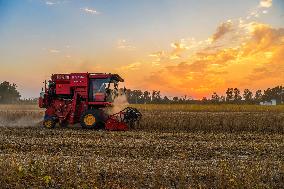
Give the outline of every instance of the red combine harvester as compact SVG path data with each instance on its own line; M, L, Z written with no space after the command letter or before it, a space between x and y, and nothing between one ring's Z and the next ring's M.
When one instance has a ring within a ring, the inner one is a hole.
M117 113L111 115L106 112L106 107L111 107L115 98L116 98L121 90L118 89L118 83L124 81L119 75L115 74L91 73L73 73L69 74L53 74L48 83L48 88L45 81L45 90L41 92L39 100L39 108L46 108L43 124L44 127L49 128L54 128L57 122L60 126L64 127L70 124L80 123L83 128L88 128L112 130L119 130L126 131L141 119L142 115L137 109L128 107Z

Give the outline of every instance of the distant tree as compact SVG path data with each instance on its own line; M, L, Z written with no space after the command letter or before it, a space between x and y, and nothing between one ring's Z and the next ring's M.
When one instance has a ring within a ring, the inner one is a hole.
M214 92L211 97L213 103L219 103L220 99L219 95L215 92Z
M240 102L242 98L240 94L240 90L238 88L234 88L234 100L237 104L238 103Z
M151 96L150 92L146 91L145 90L143 94L144 102L145 103L150 103L151 102L151 98L150 94Z
M266 88L268 89L264 90L264 92L262 96L262 100L267 101L271 100L273 95L272 96L272 92L270 88Z
M273 99L274 99L279 103L281 100L283 93L283 88L282 86L278 86L273 88L268 88L266 91L265 89L262 97L262 100L269 101Z
M205 104L208 103L208 99L205 97L203 97L201 101L201 102Z
M152 103L160 103L162 99L161 96L160 91L155 91L155 89L152 93Z
M253 94L249 89L245 89L243 95L243 97L246 103L251 103L253 99Z
M179 98L177 97L173 97L173 102L175 102L175 103L179 101Z
M130 89L126 89L125 92L126 97L128 102L130 103L134 103L132 101L132 91Z
M18 101L21 96L19 92L18 93L16 84L12 83L12 84L7 81L3 81L5 82L0 83L0 103L13 103L17 101Z
M262 91L260 90L258 90L255 92L254 101L257 103L261 102L262 98L263 94L262 96Z
M136 103L140 104L143 104L144 102L143 96L143 92L140 90L133 90L133 95L135 98L135 103L138 104Z
M219 96L215 91L212 95L210 100L203 96L202 100L194 100L192 97L185 95L181 97L176 96L171 99L166 96L161 95L160 91L155 90L151 92L138 90L134 90L126 89L125 92L127 99L129 103L152 103L156 104L161 103L168 103L191 104L198 104L221 103L239 103L243 102L250 103L258 103L263 100L268 101L272 99L276 99L278 103L283 102L284 98L284 86L276 86L276 87L265 90L263 94L261 90L256 90L254 97L252 92L248 89L245 89L242 96L238 88L228 88L225 96ZM3 92L3 86L8 84L3 82L1 85L2 87L2 93L0 93L0 103L3 102L4 97ZM32 100L25 100L21 102L35 102ZM243 96L243 99L246 101L241 101ZM17 87L14 85L15 89Z
M165 104L170 103L170 99L166 96L164 96L163 101L163 103L167 103Z
M226 92L226 101L229 102L230 102L234 100L234 89L232 88L228 88Z
M219 101L223 103L226 101L226 97L222 95L221 97L220 95L220 100Z

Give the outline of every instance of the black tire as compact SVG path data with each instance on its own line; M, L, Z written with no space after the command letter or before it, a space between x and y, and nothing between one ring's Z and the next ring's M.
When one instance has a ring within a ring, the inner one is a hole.
M85 129L101 129L103 121L103 111L99 110L86 110L81 116L80 121L80 125Z
M66 128L68 125L68 121L61 121L63 122L59 122L59 126L63 128Z
M49 118L45 118L42 124L43 126L44 127L50 129L54 128L56 124L55 120L51 117L47 117Z

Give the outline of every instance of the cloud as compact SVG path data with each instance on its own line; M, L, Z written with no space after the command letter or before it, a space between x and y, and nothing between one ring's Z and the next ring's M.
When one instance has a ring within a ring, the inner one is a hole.
M130 64L129 64L120 68L121 70L126 71L131 70L129 71L138 70L141 68L141 62L135 62Z
M152 61L152 65L156 65L154 66L160 65L160 63L163 63L168 62L172 60L178 60L182 59L185 52L191 50L191 52L194 52L194 50L197 46L198 45L194 38L191 38L187 39L182 39L178 41L172 43L169 45L173 48L171 50L167 52L165 51L160 51L154 52L149 54L149 58L150 57L156 58Z
M159 52L155 52L148 55L151 57L155 57L160 58L165 55L165 52L163 51L157 51Z
M134 50L136 49L136 47L131 45L130 42L125 39L119 39L117 42L117 48L119 49Z
M184 39L183 39L179 42L171 43L171 47L175 49L170 53L169 58L172 60L181 58L183 52L189 49L189 48L186 43Z
M55 2L50 1L46 1L45 4L49 6L52 6L56 4Z
M188 49L188 48L184 42L184 40L181 41L183 42L179 42L171 43L171 47L172 47L177 50L181 50Z
M82 11L89 14L96 14L97 15L101 13L97 11L97 10L86 7L85 8L81 8Z
M60 53L60 51L56 49L48 49L48 52L51 53Z
M261 0L259 6L261 7L268 8L272 6L272 0Z
M227 28L225 29L217 29L216 33L220 33L218 41L218 45L196 42L200 46L193 55L190 49L183 49L182 56L178 59L172 60L169 58L172 52L159 51L148 55L154 58L158 58L161 60L158 68L152 71L142 84L151 89L158 89L167 93L177 93L181 95L186 94L199 98L210 95L213 91L222 92L227 88L232 86L241 88L243 86L257 89L260 86L267 85L267 87L283 83L284 79L284 28L274 28L266 24L255 22L245 22L243 20L239 23L231 21L229 27L218 26L218 28ZM181 49L179 44L171 43L174 49Z
M284 72L284 28L276 29L272 28L267 25L258 25L253 33L253 41L247 44L246 50L249 51L249 55L253 55L258 57L259 61L257 65L253 70L246 78L251 82L256 82L256 80L268 80L272 78L278 78L278 80L283 82ZM248 50L252 48L254 50Z
M256 19L268 13L268 9L272 6L272 0L260 0L259 5L250 11L249 13L246 17L247 20L255 19L256 17Z
M212 42L214 42L218 40L224 36L226 34L232 30L232 21L228 20L228 21L223 23L219 26L218 27L216 31L213 35L212 38Z

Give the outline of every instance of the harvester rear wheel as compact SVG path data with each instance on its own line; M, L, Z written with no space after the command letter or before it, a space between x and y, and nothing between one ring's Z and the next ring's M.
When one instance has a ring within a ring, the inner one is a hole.
M51 129L55 127L56 123L54 119L50 117L51 118L46 118L43 122L43 126L46 128Z
M93 128L99 129L102 121L103 121L102 118L102 112L98 110L88 110L84 112L81 117L80 122L80 123L83 128L90 129L95 129Z

